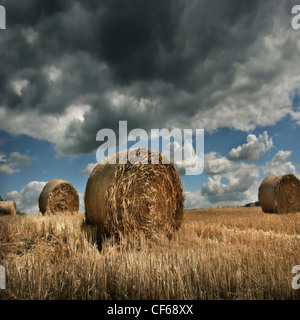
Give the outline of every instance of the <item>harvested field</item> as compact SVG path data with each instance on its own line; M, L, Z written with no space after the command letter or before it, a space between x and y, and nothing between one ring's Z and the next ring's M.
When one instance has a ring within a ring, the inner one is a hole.
M7 216L0 217L0 264L6 267L8 283L6 291L0 291L2 298L11 299L173 299L294 299L300 299L300 290L294 290L291 285L292 277L292 267L300 264L300 213L280 215L272 215L263 213L260 207L225 207L216 209L186 210L181 228L171 240L149 241L142 235L136 244L127 242L125 238L116 245L109 239L104 242L103 249L100 253L95 244L95 227L82 225L85 216L52 216L32 215L11 217Z

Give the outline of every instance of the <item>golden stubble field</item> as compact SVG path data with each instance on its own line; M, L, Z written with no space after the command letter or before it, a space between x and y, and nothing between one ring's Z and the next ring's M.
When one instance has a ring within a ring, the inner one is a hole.
M171 240L158 237L155 241L148 241L142 237L134 242L122 238L120 244L114 244L111 239L104 242L102 253L99 252L95 243L96 231L94 227L83 225L84 215L70 216L53 216L31 215L13 217L5 216L0 217L0 264L6 268L7 282L7 290L0 290L0 299L145 299L285 299L300 299L300 291L292 288L292 267L300 264L300 213L279 215L263 213L260 207L247 208L243 207L223 207L215 209L206 209L186 211L182 227Z

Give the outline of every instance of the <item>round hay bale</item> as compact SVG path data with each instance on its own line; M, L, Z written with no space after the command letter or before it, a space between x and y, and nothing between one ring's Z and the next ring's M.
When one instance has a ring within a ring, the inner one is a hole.
M146 148L135 148L122 151L116 154L117 160L117 164L111 164L107 163L112 156L107 157L97 164L90 176L87 182L85 193L85 210L86 222L92 224L96 224L106 235L110 236L114 235L117 239L121 235L133 235L138 234L141 230L149 238L154 238L161 234L165 234L170 237L181 225L184 209L184 201L183 190L178 173L173 163L167 164L162 164L162 160L168 160L157 152L152 153L159 157L159 164L151 164L151 150ZM131 151L140 157L140 162L132 164ZM120 159L125 159L125 164L120 164Z
M12 216L16 215L17 209L17 207L15 201L1 201L0 204L0 215L12 215Z
M264 179L259 188L258 197L262 210L266 213L292 213L300 210L300 182L298 178L292 174L285 174L287 175L275 176L270 176Z
M45 214L69 213L73 214L78 213L79 209L79 197L77 192L75 188L69 182L62 180L58 179L54 179L46 184L43 189L39 197L39 204L40 212Z

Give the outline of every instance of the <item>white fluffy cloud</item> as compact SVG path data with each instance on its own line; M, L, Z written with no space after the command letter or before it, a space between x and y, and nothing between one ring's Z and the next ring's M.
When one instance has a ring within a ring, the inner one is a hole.
M230 172L223 175L215 175L213 178L209 177L202 187L201 191L202 195L207 196L210 203L216 203L222 201L241 201L246 200L247 192L253 185L259 177L259 169L254 165L242 164L239 169ZM226 181L222 183L222 177Z
M225 173L233 169L233 162L215 152L208 153L210 154L205 155L205 173L209 175L213 175L218 174Z
M85 175L89 176L97 164L98 163L89 163L81 172Z
M229 153L229 158L234 161L245 160L247 161L252 160L258 159L273 147L273 143L272 138L269 138L268 134L265 130L265 132L257 137L253 134L249 134L247 137L247 143L232 149Z
M185 195L185 207L186 209L203 208L207 208L212 207L212 206L207 197L202 195L201 193L201 189L194 192L186 192Z
M7 200L15 201L17 205L17 210L29 214L34 214L39 212L39 210L38 199L41 192L46 183L47 182L33 181L24 186L19 192L15 190L7 193Z
M85 209L84 200L84 194L80 193L79 194L79 213L84 213Z
M186 200L185 204L186 208L204 208L216 206L233 205L243 205L249 202L257 201L257 192L259 184L259 175L260 171L258 166L250 164L240 163L239 167L234 170L221 175L221 174L214 175L213 177L208 177L206 181L198 191L185 193Z
M290 173L295 174L296 172L296 167L287 159L291 156L292 152L293 151L284 151L280 150L274 157L271 161L267 162L264 169L264 173L267 175L278 175Z
M54 114L47 114L41 115L37 112L33 110L28 110L23 113L16 113L8 108L0 105L0 126L2 130L16 134L25 134L32 137L49 141L56 144L58 149L63 142L62 137L68 125L85 121L84 120L84 116L90 109L90 105L72 105L68 107L62 115L58 116ZM71 137L68 138L72 141Z
M20 171L20 169L27 169L31 167L31 161L35 159L35 157L30 156L26 154L22 154L18 152L14 152L10 153L9 157L6 156L6 154L0 151L0 173L11 175Z

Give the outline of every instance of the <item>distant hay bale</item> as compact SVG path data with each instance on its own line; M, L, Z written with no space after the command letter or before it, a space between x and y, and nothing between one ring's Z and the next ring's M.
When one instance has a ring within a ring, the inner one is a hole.
M79 197L77 192L75 188L69 182L62 180L58 179L54 179L46 184L43 189L39 197L39 205L40 211L44 214L48 214L69 213L73 214L78 213L79 209Z
M132 158L130 153L126 150L117 153L117 164L110 164L106 163L112 156L107 157L97 164L90 176L87 182L85 193L85 214L87 223L98 225L102 231L108 236L133 235L141 231L149 238L153 238L161 234L165 234L171 236L181 225L184 209L184 201L183 190L177 170L173 163L166 164L162 164L162 159L168 160L157 152L152 153L156 155L159 159L159 164L151 164L151 154L151 150L146 148L137 148L128 150L134 150L135 155L140 156L140 162L133 164L129 162ZM125 159L125 163L127 157L127 164L119 164L119 159Z
M0 215L12 215L12 216L16 215L17 209L16 203L13 201L0 201Z
M262 210L266 213L292 213L300 210L300 182L298 178L292 174L285 174L287 175L275 176L270 176L264 179L259 188L258 196L259 200Z

